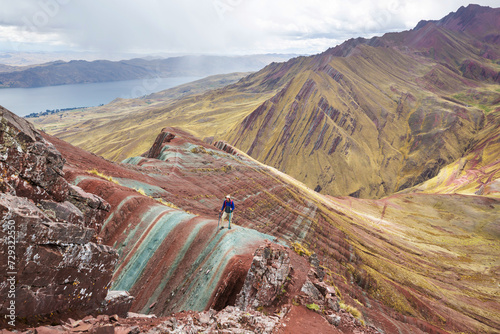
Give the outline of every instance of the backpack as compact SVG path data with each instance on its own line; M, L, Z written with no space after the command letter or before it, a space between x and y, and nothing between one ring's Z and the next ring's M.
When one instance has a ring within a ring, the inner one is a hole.
M231 209L233 201L232 200L228 203L229 202L223 202L225 203L225 207L224 211L227 213L230 213L231 211Z

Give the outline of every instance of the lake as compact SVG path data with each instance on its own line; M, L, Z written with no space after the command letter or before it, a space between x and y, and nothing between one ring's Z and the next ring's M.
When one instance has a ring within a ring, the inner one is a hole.
M98 83L78 84L53 86L34 88L6 88L0 89L0 105L8 109L19 116L24 116L31 113L57 109L80 107L90 107L108 103L117 98L134 98L160 91L193 81L200 79L202 77L174 77L170 78L154 78L135 80Z

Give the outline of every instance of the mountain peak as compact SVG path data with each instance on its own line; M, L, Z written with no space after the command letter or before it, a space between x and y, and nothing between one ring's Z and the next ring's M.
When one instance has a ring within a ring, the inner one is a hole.
M498 31L500 30L500 22L497 18L500 12L500 8L493 8L486 6L482 6L475 4L471 4L466 7L462 6L455 12L451 12L446 16L439 20L423 20L419 22L413 30L416 31L431 23L435 24L436 26L443 27L450 30L464 32L474 37L483 38L492 34L498 35Z

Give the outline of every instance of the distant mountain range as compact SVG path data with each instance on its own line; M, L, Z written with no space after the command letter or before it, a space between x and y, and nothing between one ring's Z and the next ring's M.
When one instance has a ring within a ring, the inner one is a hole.
M237 56L184 56L161 59L147 59L139 58L117 61L101 60L89 61L83 60L57 61L36 65L18 67L4 65L0 65L0 87L9 88L21 88L36 87L71 84L103 82L142 79L146 78L190 76L206 76L225 73L238 72L248 72L258 70L272 62L288 60L293 55L269 54L261 55Z
M119 160L142 153L144 143L153 141L152 129L167 124L180 127L207 140L224 139L260 161L287 173L319 192L331 195L378 198L409 188L436 176L444 166L454 163L469 152L478 136L489 136L483 131L491 127L490 120L498 111L500 100L498 81L500 69L500 10L470 4L438 21L422 21L413 30L367 39L353 39L315 56L295 58L283 63L274 63L230 86L199 95L192 95L173 100L152 98L129 101L119 101L101 108L89 109L85 122L62 115L52 120L53 124L65 124L52 133L86 149L114 160ZM36 120L49 129L52 125L45 119Z

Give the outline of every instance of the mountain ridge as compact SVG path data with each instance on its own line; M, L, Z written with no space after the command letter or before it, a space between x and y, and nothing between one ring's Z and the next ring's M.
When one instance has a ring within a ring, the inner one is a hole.
M205 219L213 219L212 224L215 229L215 207L219 208L219 199L227 193L231 193L238 207L234 228L251 228L283 240L300 242L305 248L316 253L345 300L363 310L364 317L377 327L389 332L395 321L402 332L415 332L419 327L423 332L460 331L480 329L493 332L498 325L498 314L495 314L494 281L498 260L494 255L498 247L498 199L481 196L469 196L450 194L398 194L379 200L328 197L320 194L273 168L261 164L240 151L222 142L215 143L215 148L178 129L166 128L159 135L147 154L129 159L123 164L114 165L98 157L77 150L57 139L47 136L68 160L67 178L87 191L95 192L111 203L113 212L100 235L110 243L126 238L121 229L133 230L137 215L150 215L152 210L145 210L131 195L134 191L118 195L126 187L140 189L147 195L167 201L201 216L188 224L198 224ZM151 288L143 289L139 283L131 291L138 296L134 310L145 310L152 300L146 298ZM122 185L120 192L109 181L84 172L90 168L95 168ZM181 288L173 290L173 300L183 300ZM126 261L134 260L132 245L124 243L122 249L132 249ZM173 304L159 304L158 309L172 309ZM131 217L126 226L119 224L122 217ZM157 263L150 263L150 272L157 273ZM154 224L154 220L143 218L141 224ZM379 302L392 308L397 313L390 313ZM469 291L466 298L460 291ZM474 219L474 223L466 223L469 219ZM161 297L161 303L168 300Z
M136 58L128 60L115 61L103 60L85 61L87 60L55 61L38 65L31 65L17 68L7 67L0 73L0 87L17 88L27 88L60 85L129 80L183 76L207 76L225 73L254 71L273 61L290 58L290 55L265 54L263 55L237 56L183 56L160 59L148 59Z
M326 188L329 194L369 197L380 197L412 186L436 175L440 168L460 157L473 137L482 127L484 116L481 111L448 97L454 93L496 83L498 73L481 60L481 50L477 45L464 43L463 36L446 29L446 21L441 27L432 22L423 24L417 29L400 33L392 33L370 39L353 39L311 58L310 64L302 73L303 77L310 71L309 80L304 79L290 94L296 95L295 102L282 91L259 107L228 135L227 140L264 163L274 166L298 178L319 191ZM352 184L336 184L336 188L328 188L330 172L314 171L314 167L298 171L291 162L283 162L283 153L290 149L290 144L301 137L299 150L289 154L296 165L316 166L321 158L324 166L352 162L349 166L337 168L337 173L350 173L344 178ZM352 137L356 128L356 123L363 124L363 132L372 131L381 141L378 146L367 150L353 158L339 156L327 158L339 148L347 155L351 147L360 152L360 143L374 142L369 139L359 141ZM370 175L378 174L377 169L387 174L379 179L365 180L356 187L351 181L363 176L363 169L371 170ZM299 108L306 108L308 115L315 115L302 125L296 124ZM297 129L311 129L307 134L293 131L278 136L278 131L286 131L291 126ZM468 7L449 18L477 12L477 7ZM346 127L335 136L331 132L336 120ZM254 122L265 126L256 133L247 125ZM483 9L490 14L500 16L500 10ZM385 129L392 122L403 130ZM308 146L312 137L317 138L312 150ZM313 151L321 147L326 152L317 155ZM474 20L468 19L469 25L482 19L474 16ZM353 167L354 160L361 160L361 166ZM275 104L281 99L287 99L288 104ZM307 154L313 158L316 163L309 164ZM399 166L393 167L394 159L400 160ZM274 110L280 111L282 116L273 116ZM362 123L367 116L373 124ZM420 167L419 161L427 161L426 166ZM499 45L492 45L490 49L499 50ZM399 144L394 140L406 136ZM376 189L375 185L382 185L384 189ZM268 138L260 137L267 131ZM338 102L326 103L336 98ZM329 111L318 114L316 110ZM394 183L393 174L399 179ZM399 158L390 152L398 152ZM307 91L307 96L302 97L302 93ZM269 119L276 120L270 125ZM343 113L344 118L336 118ZM324 121L333 118L334 122ZM275 123L280 118L282 123Z

